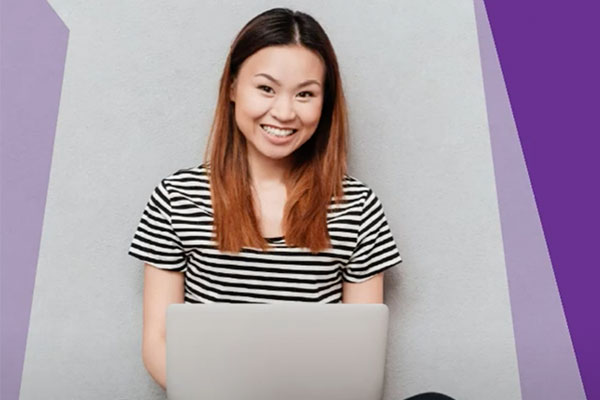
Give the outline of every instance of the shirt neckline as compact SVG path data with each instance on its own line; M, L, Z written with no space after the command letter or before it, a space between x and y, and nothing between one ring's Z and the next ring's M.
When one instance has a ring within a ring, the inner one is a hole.
M277 237L264 237L264 239L270 242L279 241L284 240L284 236L279 236Z

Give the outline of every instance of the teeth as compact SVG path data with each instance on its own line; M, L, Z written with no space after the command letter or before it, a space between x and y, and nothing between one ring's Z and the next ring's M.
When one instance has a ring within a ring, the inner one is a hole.
M268 133L275 136L282 137L288 136L294 133L296 131L292 129L279 129L264 125L261 125L262 129L266 131Z

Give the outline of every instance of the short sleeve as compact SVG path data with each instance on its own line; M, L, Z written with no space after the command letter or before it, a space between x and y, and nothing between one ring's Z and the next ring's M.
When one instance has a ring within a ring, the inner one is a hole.
M343 280L353 283L358 283L366 281L375 275L388 269L398 264L402 261L401 257L385 216L382 204L372 190L369 188L362 210L356 245L348 262L342 270L342 274Z
M182 272L186 270L187 260L181 241L173 228L171 217L172 213L171 203L168 191L163 180L154 190L144 210L129 248L128 254L159 268Z

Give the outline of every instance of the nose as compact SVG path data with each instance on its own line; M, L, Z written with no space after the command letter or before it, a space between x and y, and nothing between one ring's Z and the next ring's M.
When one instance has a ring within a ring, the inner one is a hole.
M271 115L276 119L282 121L288 121L293 120L296 116L293 100L291 100L285 96L280 96L274 100L271 110Z

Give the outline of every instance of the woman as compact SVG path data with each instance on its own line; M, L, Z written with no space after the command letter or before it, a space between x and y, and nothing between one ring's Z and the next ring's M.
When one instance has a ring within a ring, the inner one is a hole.
M346 143L347 127L346 108L336 56L327 35L310 15L285 9L272 9L259 15L246 24L234 40L222 74L218 100L205 163L197 167L179 170L163 180L155 189L145 210L128 253L145 261L143 350L144 364L155 380L165 388L165 315L170 303L270 303L284 301L304 301L328 303L383 303L383 271L402 262L378 199L371 189L346 173Z

